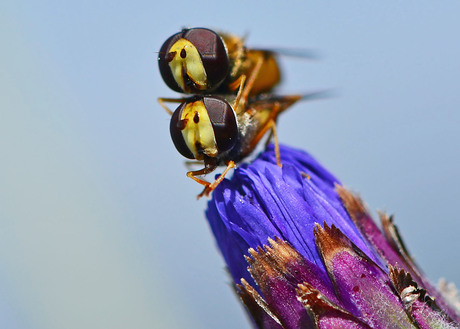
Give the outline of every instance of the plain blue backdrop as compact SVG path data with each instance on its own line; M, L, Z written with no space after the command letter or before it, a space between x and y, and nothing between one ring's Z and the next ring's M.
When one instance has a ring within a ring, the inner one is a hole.
M357 1L251 1L176 1L172 2L144 1L44 1L3 1L0 5L0 206L0 327L9 329L112 328L245 328L251 327L232 292L224 266L203 215L206 200L194 200L201 187L185 176L186 166L169 139L169 117L156 102L157 97L178 96L164 85L157 70L156 53L165 39L185 26L204 26L248 36L248 46L310 48L322 53L321 61L281 58L285 78L279 92L294 93L333 88L338 96L327 100L298 104L280 118L278 134L281 142L310 151L349 187L360 194L372 210L381 209L392 213L414 258L435 283L441 277L459 283L459 210L460 42L459 1L387 1L380 3Z

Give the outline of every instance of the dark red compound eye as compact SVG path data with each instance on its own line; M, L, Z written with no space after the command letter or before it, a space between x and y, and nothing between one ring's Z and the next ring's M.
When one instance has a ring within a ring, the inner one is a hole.
M198 93L202 93L215 90L224 80L227 76L230 69L229 60L226 47L221 37L213 31L205 28L193 28L189 29L185 29L180 32L173 35L165 41L160 50L158 59L160 73L165 83L172 89L177 92ZM199 89L188 77L186 71L186 67L182 68L181 77L174 77L174 73L171 70L169 64L177 55L186 61L187 55L185 51L181 51L178 53L170 52L170 49L181 39L186 39L196 48L200 56L205 73L207 77L207 84L205 89ZM183 90L176 81L176 79L183 79L187 90Z
M238 127L236 118L236 114L228 102L220 98L211 96L207 96L202 99L207 110L214 132L216 142L219 153L222 153L231 150L236 144L238 137Z

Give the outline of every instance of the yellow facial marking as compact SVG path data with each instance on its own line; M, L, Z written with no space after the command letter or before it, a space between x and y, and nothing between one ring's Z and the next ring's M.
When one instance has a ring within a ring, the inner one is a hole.
M182 38L175 42L169 50L170 53L175 53L174 58L169 62L169 66L176 82L183 90L187 92L183 74L185 72L189 79L194 82L197 88L204 91L207 87L207 77L205 69L199 53L195 46L188 40Z
M203 153L208 156L213 157L217 156L218 152L214 131L207 111L203 101L195 101L195 102L187 104L182 111L180 119L186 121L185 128L181 131L185 142L190 151L194 154L195 159L199 160L203 160ZM201 153L198 152L197 145L200 146Z

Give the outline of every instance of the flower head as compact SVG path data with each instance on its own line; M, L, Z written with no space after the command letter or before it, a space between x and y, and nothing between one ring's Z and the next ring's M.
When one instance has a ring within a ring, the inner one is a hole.
M438 324L450 329L460 319L455 309L449 305L421 274L408 254L391 219L382 214L383 232L373 222L360 200L343 188L338 180L307 153L281 146L282 168L277 166L273 146L269 146L253 163L243 165L237 169L231 180L224 180L214 192L206 213L212 230L235 284L238 293L259 328L391 328L433 328Z

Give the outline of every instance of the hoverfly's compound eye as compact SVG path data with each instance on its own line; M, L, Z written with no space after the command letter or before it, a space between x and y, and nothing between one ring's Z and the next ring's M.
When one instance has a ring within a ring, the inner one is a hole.
M170 88L178 92L193 93L201 93L211 91L215 89L221 84L228 74L230 68L228 55L226 47L221 37L216 33L208 29L202 28L193 28L191 29L186 29L168 38L162 46L160 50L158 59L160 72L163 79Z
M238 129L236 115L229 103L222 99L217 97L205 96L207 97L195 97L180 105L175 111L171 119L170 126L171 137L176 148L184 157L192 159L202 160L204 156L215 157L232 149L236 144L238 137Z

